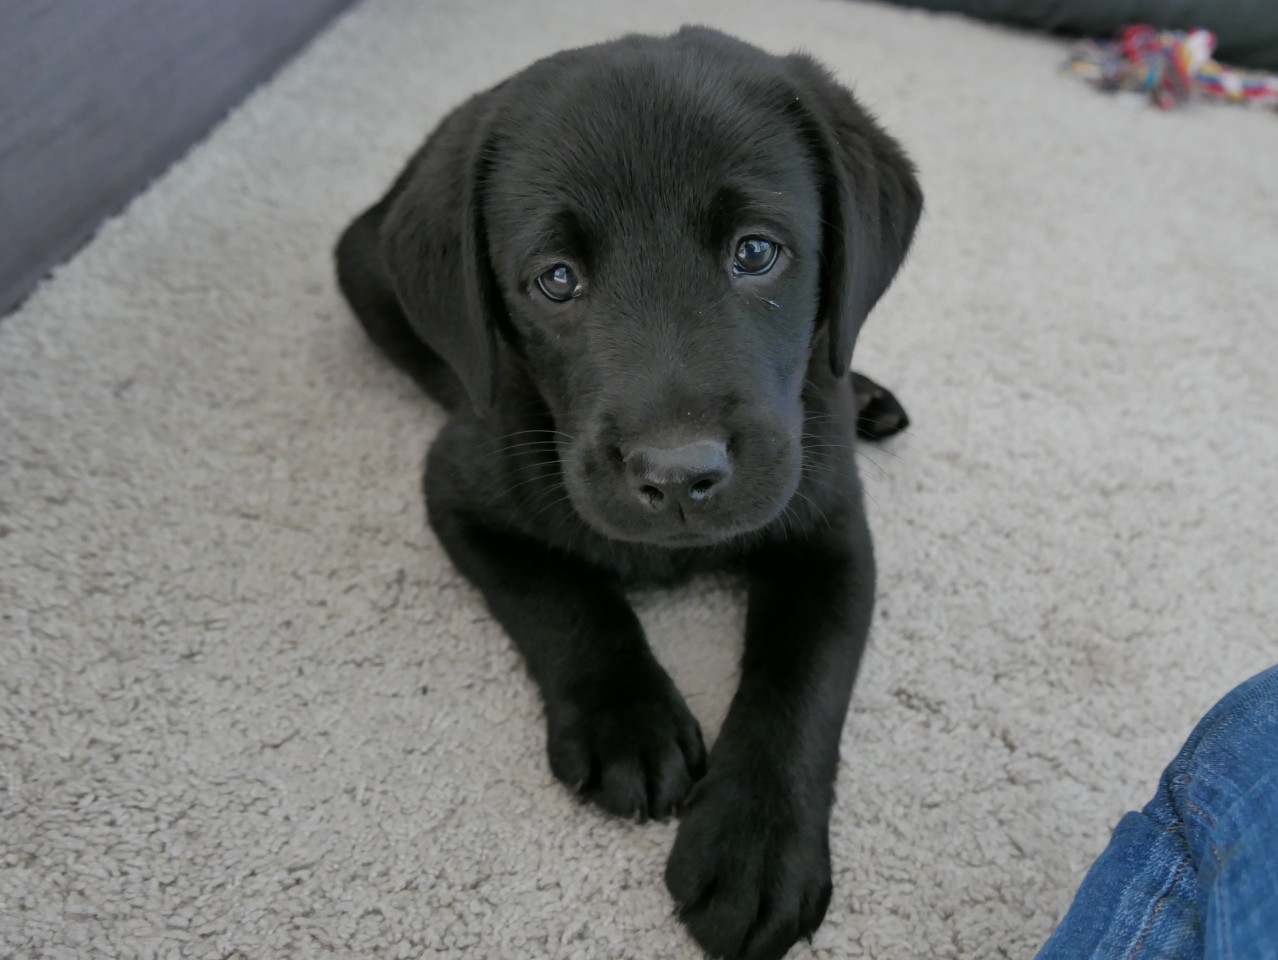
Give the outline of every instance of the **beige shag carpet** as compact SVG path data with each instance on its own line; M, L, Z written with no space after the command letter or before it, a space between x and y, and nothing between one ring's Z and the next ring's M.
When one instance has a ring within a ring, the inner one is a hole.
M879 616L845 736L833 839L837 889L824 927L795 958L1030 958L1054 925L1119 813L1140 803L1198 716L1232 685L1278 658L1278 123L1272 115L1207 105L1168 115L1131 107L1056 72L1065 48L1055 40L849 0L401 2L361 5L242 107L0 325L0 958L695 958L660 880L675 826L616 823L578 806L548 773L538 702L511 647L426 529L417 487L422 456L442 416L366 346L334 288L329 248L344 222L376 197L431 126L458 100L557 48L700 20L778 51L806 48L848 80L917 157L929 202L913 257L863 335L857 366L895 388L916 421L911 433L863 456L881 564ZM742 614L734 585L716 580L636 598L655 647L712 737L734 687Z

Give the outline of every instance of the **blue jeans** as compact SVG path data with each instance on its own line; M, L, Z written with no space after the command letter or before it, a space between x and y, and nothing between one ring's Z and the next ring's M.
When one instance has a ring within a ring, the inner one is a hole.
M1130 812L1121 819L1106 850L1092 866L1065 918L1039 953L1037 960L1278 960L1278 668L1272 667L1234 689L1207 714L1163 775L1157 793L1141 813Z

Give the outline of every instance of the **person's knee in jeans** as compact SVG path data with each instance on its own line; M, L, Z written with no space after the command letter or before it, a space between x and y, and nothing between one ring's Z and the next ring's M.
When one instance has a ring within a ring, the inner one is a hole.
M1085 957L1097 960L1150 956L1180 960L1208 957L1255 960L1278 958L1278 669L1277 665L1236 687L1203 718L1163 775L1157 792L1141 813L1129 813L1120 821L1106 850L1094 864L1064 920L1039 955L1045 960Z

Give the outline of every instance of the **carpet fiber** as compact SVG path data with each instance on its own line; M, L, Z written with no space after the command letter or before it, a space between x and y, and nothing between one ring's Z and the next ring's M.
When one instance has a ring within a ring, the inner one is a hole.
M914 254L862 337L857 365L901 395L916 423L909 434L862 456L881 565L879 615L845 735L832 838L837 889L824 927L795 957L1029 958L1053 926L1120 812L1143 801L1195 719L1231 686L1276 659L1278 410L1278 125L1273 116L1215 106L1162 115L1107 98L1057 72L1060 43L944 17L837 0L594 3L404 2L358 7L132 205L0 327L0 957L297 958L302 957L695 958L660 881L675 825L614 822L576 804L548 772L538 702L513 650L426 529L417 487L422 456L442 415L365 345L334 287L329 249L343 223L377 196L429 128L458 100L556 48L697 19L779 51L803 47L835 67L918 158L928 202ZM733 691L743 618L737 585L714 579L635 598L656 650L713 738Z

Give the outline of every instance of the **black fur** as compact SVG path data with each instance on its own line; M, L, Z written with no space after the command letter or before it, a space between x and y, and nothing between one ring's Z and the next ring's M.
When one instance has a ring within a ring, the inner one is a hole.
M889 391L847 370L858 330L907 253L923 200L911 165L898 145L825 72L805 56L776 57L711 30L688 28L669 38L634 37L551 56L459 107L442 122L385 197L347 229L336 251L340 285L371 338L453 414L430 452L424 487L431 523L458 569L475 584L513 639L543 695L551 770L570 787L611 813L638 818L682 817L665 878L691 935L714 957L775 958L821 923L831 894L828 831L841 728L873 611L875 569L853 452L854 435L889 435L909 422ZM749 604L741 682L718 740L708 757L695 718L652 655L623 591L630 583L676 581L698 570L739 569L749 581ZM761 277L733 274L733 253L746 235L767 235L783 247L775 268ZM580 298L557 304L539 292L537 276L560 262L571 265L584 286ZM715 463L709 495L684 486L689 450ZM674 482L653 463L679 456Z

